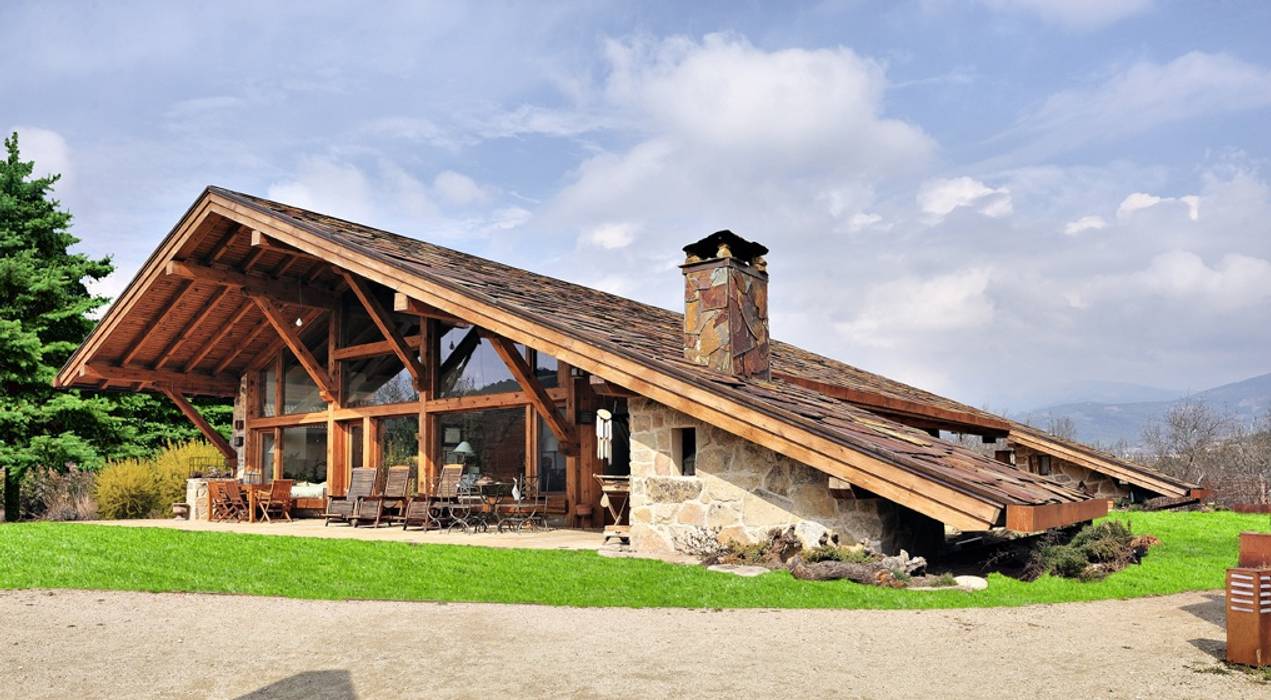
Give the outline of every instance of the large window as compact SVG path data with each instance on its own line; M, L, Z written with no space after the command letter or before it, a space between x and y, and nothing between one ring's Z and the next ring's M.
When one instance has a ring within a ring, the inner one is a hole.
M438 419L439 435L443 463L465 463L467 470L502 481L509 481L524 474L526 413L524 407L441 414ZM473 454L467 456L455 449L465 442L472 448Z
M327 432L325 424L284 428L282 432L283 436L283 478L293 480L297 486L304 484L325 485L327 478L326 452Z
M451 328L440 338L440 378L439 397L449 397L479 395L519 391L520 387L511 374L503 360L489 343L478 335L475 328ZM525 350L518 346L520 352Z
M342 370L345 386L345 405L352 407L358 407L399 403L419 400L419 394L410 375L396 355L379 355L373 357L347 361L343 363Z
M380 419L378 425L378 434L381 462L384 466L417 465L418 455L419 416L413 415Z
M269 366L259 373L260 392L259 390L260 404L258 409L260 416L271 417L277 414L277 381L276 364L271 362Z
M565 455L560 449L560 443L544 419L536 412L538 435L538 458L537 469L540 489L545 492L564 492L566 488L566 468Z
M556 358L548 354L536 351L530 350L529 354L533 356L534 360L535 375L540 384L546 388L552 388L558 386L558 362Z
M322 399L317 386L304 368L291 352L283 352L284 380L283 392L284 400L284 414L306 413L325 410L326 404ZM320 365L325 366L327 353L325 343L321 343L319 348L313 348L313 354Z

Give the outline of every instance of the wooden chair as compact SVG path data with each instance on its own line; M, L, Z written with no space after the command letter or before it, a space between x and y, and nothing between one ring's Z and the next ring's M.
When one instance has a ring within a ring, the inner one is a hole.
M236 499L231 495L230 484L237 486L237 482L213 480L208 482L208 489L211 511L209 515L211 520L216 521L234 520L235 522L240 521L245 513L245 507L242 502L240 493Z
M323 515L325 520L324 527L332 522L340 522L351 523L359 514L362 500L372 496L375 484L377 470L373 468L354 468L352 472L349 487L346 496L328 496L326 510Z
M272 522L270 514L283 515L289 523L291 519L290 512L292 503L291 494L293 479L272 480L268 491L262 490L258 496L257 505L260 514L266 522Z
M440 529L441 525L440 513L437 509L438 504L432 494L420 494L408 499L400 517L395 519L401 521L403 530L408 530L413 526L425 531L434 527Z
M396 508L399 515L404 510L409 493L410 475L411 467L403 465L390 467L387 471L384 487L381 493L364 499L356 515L351 521L354 527L358 526L363 520L370 520L373 513L375 527L379 526L386 508Z

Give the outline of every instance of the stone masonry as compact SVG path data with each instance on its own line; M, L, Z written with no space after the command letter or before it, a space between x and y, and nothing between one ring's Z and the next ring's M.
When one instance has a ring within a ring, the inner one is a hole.
M1130 497L1130 486L1120 483L1114 478L1061 459L1051 456L1051 472L1047 477L1062 485L1099 498L1121 499ZM1032 458L1044 454L1015 443L1013 447L1016 466L1025 471L1039 473Z
M728 231L721 231L684 249L689 252L686 263L682 267L685 283L684 344L686 359L726 374L767 379L770 375L768 308L768 276L762 254L767 249L744 240Z
M939 522L881 498L838 498L830 491L828 475L713 426L701 422L648 399L631 399L629 404L631 433L631 542L640 551L667 552L678 549L686 537L705 529L718 530L719 539L744 544L762 540L772 528L794 526L805 545L814 546L826 532L836 534L843 545L864 541L880 551L893 553L902 548L921 554L940 544L945 530ZM696 428L696 476L683 476L674 458L675 429Z

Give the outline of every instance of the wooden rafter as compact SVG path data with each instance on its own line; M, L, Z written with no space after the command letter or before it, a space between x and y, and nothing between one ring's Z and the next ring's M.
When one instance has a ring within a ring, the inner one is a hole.
M187 373L192 371L212 352L217 349L225 338L245 316L255 308L251 302L244 302L227 322L222 325L211 338L204 343L202 348L187 362L183 369Z
M337 360L355 359L393 352L389 341L375 341L338 348L332 354L333 358ZM419 348L422 341L422 335L410 335L403 338L409 348Z
M372 290L357 276L345 271L339 272L367 312L375 325L389 344L392 351L403 364L411 376L416 388L422 390L425 374L416 352L412 351L405 339L396 327L391 316L375 296Z
M131 365L134 360L147 341L159 326L155 323L142 329L128 351L121 360L120 364L125 367ZM193 280L186 279L181 281L176 291L166 303L165 307L170 309L176 306L192 288Z
M482 333L502 359L535 408L543 418L557 438L566 452L576 448L578 441L576 432L573 425L567 422L546 390L534 375L533 371L511 340L491 333Z
M215 267L180 261L171 261L165 268L168 275L194 280L204 281L242 289L245 294L266 296L279 303L323 309L333 308L338 301L330 290L309 285L299 280L290 281L253 273L246 273L223 267Z
M221 301L231 292L232 288L228 287L222 287L207 301L202 309L185 325L159 354L153 369L161 369L169 362L176 351L189 340L194 330L217 309Z
M188 401L178 389L164 385L159 388L199 430L207 440L217 448L227 460L237 460L236 452L219 432L214 429L208 422Z
M262 295L251 294L250 298L260 309L268 322L276 331L284 343L304 368L316 385L323 400L329 403L335 400L334 382L325 368L316 359L302 341L294 326L289 323L279 307L270 299Z
M233 238L237 234L246 229L243 225L235 223L228 228L226 233L212 247L209 254L204 257L205 263L218 263L231 249L228 244Z
M84 365L83 370L86 376L117 382L137 382L169 385L191 393L225 396L232 396L237 392L238 379L231 376L191 374L168 370L155 370L139 368L130 368L98 362L91 362Z
M261 351L255 354L258 355L245 366L248 371L255 371L260 369L271 362L274 356L282 350L285 346L283 339L275 334L274 339ZM313 310L309 310L301 313L301 330L297 333L303 333L303 329L308 328L322 316L324 312ZM266 320L262 320L262 326L255 330L264 331L270 329L270 323ZM338 386L334 373L332 376L333 386ZM251 340L255 341L255 336L249 336Z

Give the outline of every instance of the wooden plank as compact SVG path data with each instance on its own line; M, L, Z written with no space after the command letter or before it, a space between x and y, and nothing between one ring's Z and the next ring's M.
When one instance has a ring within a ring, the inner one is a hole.
M1023 505L1011 504L1006 507L1006 529L1020 533L1033 533L1089 521L1107 514L1110 508L1110 500L1097 498L1084 501L1035 505Z
M1083 467L1171 497L1187 496L1188 489L1154 477L1147 473L1126 468L1114 462L1096 457L1047 439L1043 436L1013 429L1007 439L1023 446L1073 463Z
M274 251L298 259L327 264L327 261L317 256L312 255L280 242L270 237L266 234L258 230L251 230L251 245L262 251Z
M640 396L637 393L596 376L592 374L589 379L591 390L598 395L619 398L631 398Z
M228 268L207 266L183 261L171 261L165 267L166 273L172 276L218 284L241 289L248 295L266 296L279 303L327 310L334 307L338 301L334 294L328 289L307 284L298 279L293 281L252 273L242 272Z
M466 325L466 322L459 318L444 312L430 305L425 304L397 291L394 295L394 311L439 320L454 325Z
M216 396L233 396L237 393L239 381L237 377L218 375L189 374L168 370L154 370L142 368L127 368L102 362L91 362L85 364L82 369L88 376L99 379L127 382L143 382L174 387L188 393L204 394Z
M227 460L237 460L237 454L235 450L221 434L213 428L210 424L186 399L179 390L163 384L160 389L177 407L183 415L195 425L207 440L215 446Z
M534 375L533 371L512 342L505 338L491 334L483 334L507 366L511 374L529 398L531 403L542 416L561 444L562 452L568 453L577 449L578 443L577 433L572 424L568 424L544 388Z
M1009 431L1010 425L1006 421L885 395L878 393L836 385L782 372L774 371L773 378L778 379L865 407L945 421L956 426L987 430L1003 436ZM965 430L971 434L980 434L972 430Z
M215 311L219 304L231 291L231 287L221 287L206 303L203 309L193 317L159 354L153 368L162 369L171 359L173 354L190 339L192 332Z
M281 311L272 300L262 295L249 294L249 296L262 312L268 322L276 331L284 343L304 368L316 385L323 400L329 403L335 400L334 384L325 367L320 364L301 340L293 325L288 322Z
M145 326L134 340L130 348L121 360L120 364L125 367L130 366L151 337L160 328L158 323ZM193 280L182 280L179 284L177 289L165 304L166 308L171 309L176 307L193 288Z
M390 341L385 340L358 344L336 349L332 352L332 357L337 360L357 359L394 353ZM418 348L422 342L420 334L403 337L403 339L408 348Z
M422 390L425 374L416 352L413 352L402 335L397 329L392 319L373 293L359 277L345 271L339 272L350 289L359 300L374 324L388 342L392 351L402 363L411 377L417 390Z

